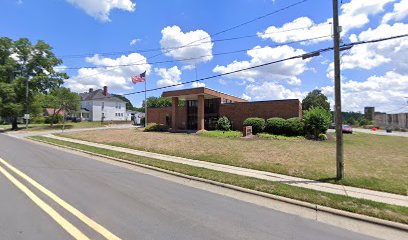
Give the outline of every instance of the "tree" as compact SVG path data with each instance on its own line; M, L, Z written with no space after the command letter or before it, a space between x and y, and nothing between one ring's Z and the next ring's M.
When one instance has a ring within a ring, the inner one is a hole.
M44 101L46 107L51 108L53 109L53 113L51 122L51 126L52 128L54 122L55 116L57 116L62 110L64 113L68 113L72 114L80 109L80 98L79 94L72 92L71 92L69 88L60 87L53 90L45 97ZM63 123L65 123L65 115L63 118Z
M54 67L61 64L62 60L56 57L52 51L51 46L40 40L34 46L29 40L24 38L14 41L3 36L0 40L0 116L11 121L13 130L17 130L17 118L22 116L25 110L29 110L32 105L34 96L39 93L45 93L63 84L63 80L68 78L67 74L55 71ZM26 97L26 91L28 88L28 97Z
M303 111L308 110L314 107L319 107L325 109L325 110L330 111L330 104L328 101L327 97L319 90L316 89L308 93L308 95L303 99L302 104L302 109L305 110Z

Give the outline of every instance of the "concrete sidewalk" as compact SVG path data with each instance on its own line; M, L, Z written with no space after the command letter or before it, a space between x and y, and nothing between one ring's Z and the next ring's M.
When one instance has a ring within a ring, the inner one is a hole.
M172 156L125 148L79 140L51 135L45 135L47 137L59 140L91 146L130 154L172 162L185 164L193 166L245 176L272 181L310 189L352 197L364 199L390 204L408 207L408 196L382 192L365 189L322 182L279 174L268 172L255 170L220 164Z

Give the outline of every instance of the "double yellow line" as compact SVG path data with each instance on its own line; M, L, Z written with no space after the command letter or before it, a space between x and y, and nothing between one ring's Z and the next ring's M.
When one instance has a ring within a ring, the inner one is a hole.
M11 165L1 158L0 159L0 163L2 164L17 175L28 182L37 189L43 193L51 199L57 203L66 210L75 216L95 231L102 235L107 239L112 240L119 240L120 238L115 235L99 224L78 210L44 187L24 173L19 170ZM34 193L22 183L18 180L4 168L0 164L0 172L28 197L30 199L44 211L66 231L73 237L78 240L86 240L91 238L88 237L63 217L56 211L50 206L42 200Z

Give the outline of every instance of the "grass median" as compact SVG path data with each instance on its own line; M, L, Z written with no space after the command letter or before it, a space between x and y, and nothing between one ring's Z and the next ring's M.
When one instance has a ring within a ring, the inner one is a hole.
M401 223L408 224L408 208L404 207L355 198L308 189L265 180L228 173L213 170L160 160L153 159L125 153L74 143L49 138L41 136L35 136L30 139L38 140L69 147L99 154L131 161L137 163L155 167L187 175L215 181L223 183L272 194L298 200L333 208L374 217Z

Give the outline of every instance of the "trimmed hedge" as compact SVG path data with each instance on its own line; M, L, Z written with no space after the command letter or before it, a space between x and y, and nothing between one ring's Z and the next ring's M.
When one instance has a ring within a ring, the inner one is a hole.
M163 124L151 123L150 122L144 130L146 132L164 132L168 131L169 127Z
M286 120L286 130L285 135L290 136L304 136L304 123L302 119L298 117L294 117Z
M246 126L252 126L252 130L253 134L255 134L263 132L265 128L265 120L262 118L247 118L246 120L245 118L243 125Z
M281 135L285 134L286 128L286 120L282 118L269 118L268 120L267 118L266 124L265 131L271 134L277 135Z
M291 118L286 120L282 118L269 118L266 123L266 126L265 131L268 133L276 135L297 136L303 136L304 134L304 124L301 118L295 117L296 118Z

